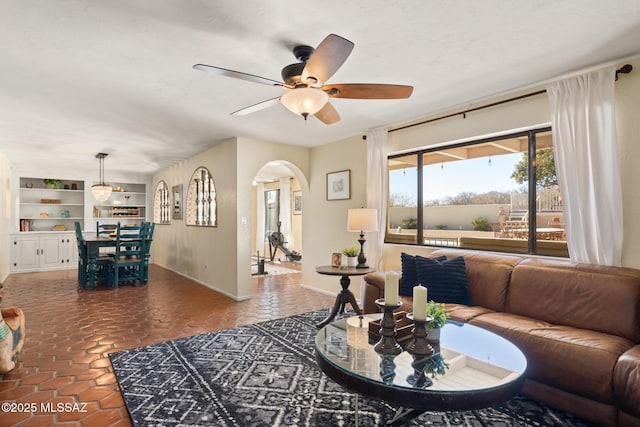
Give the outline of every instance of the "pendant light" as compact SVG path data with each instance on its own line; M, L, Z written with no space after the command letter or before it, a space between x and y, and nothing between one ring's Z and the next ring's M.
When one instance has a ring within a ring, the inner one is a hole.
M110 196L112 192L112 187L104 183L104 158L109 154L105 153L99 153L95 156L100 160L100 182L97 184L92 186L91 189L92 194L97 201L106 201Z

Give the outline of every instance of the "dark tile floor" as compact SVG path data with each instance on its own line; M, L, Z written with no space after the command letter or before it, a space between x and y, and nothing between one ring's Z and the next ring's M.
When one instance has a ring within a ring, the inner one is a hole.
M116 290L108 288L78 291L76 270L71 270L11 275L4 285L2 307L17 306L24 310L26 318L26 341L17 367L0 378L0 403L13 402L36 404L36 412L0 412L0 426L131 426L108 356L112 352L274 318L331 307L336 298L303 288L299 284L302 274L272 275L253 279L255 296L249 300L238 302L163 268L151 265L149 285L143 287L123 286ZM61 412L45 411L49 407L58 408L58 403L64 404ZM299 270L299 265L283 262L283 266Z

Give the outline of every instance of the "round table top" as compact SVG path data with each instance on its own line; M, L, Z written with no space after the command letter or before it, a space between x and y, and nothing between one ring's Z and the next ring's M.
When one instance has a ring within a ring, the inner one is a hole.
M376 340L369 337L368 322L381 316L367 315L362 323L355 317L338 320L320 329L316 338L316 359L323 372L340 384L353 391L408 408L439 411L480 409L508 400L520 392L527 365L526 357L516 345L494 333L472 325L449 322L442 328L440 343L434 346L434 355L423 357L423 363L418 365L418 360L406 351L396 356L382 356L374 350Z
M322 266L316 267L316 272L320 274L328 275L341 276L352 276L363 275L374 272L376 270L370 267L366 268L346 267L334 267L329 265Z

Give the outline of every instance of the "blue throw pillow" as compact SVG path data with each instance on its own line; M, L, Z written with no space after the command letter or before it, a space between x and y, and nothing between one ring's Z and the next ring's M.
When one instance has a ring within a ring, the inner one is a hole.
M442 260L426 258L415 259L416 266L417 282L428 288L428 299L440 303L454 303L467 305L471 304L468 292L468 287L465 262L463 257L457 257L455 258Z
M406 296L413 296L413 288L420 283L417 276L416 263L416 259L428 259L418 255L411 255L401 252L402 279L400 283L399 295ZM441 256L434 259L441 261L446 260L446 256Z
M417 277L415 256L402 252L401 255L401 261L402 279L400 285L399 294L405 296L411 296L413 287L417 285Z

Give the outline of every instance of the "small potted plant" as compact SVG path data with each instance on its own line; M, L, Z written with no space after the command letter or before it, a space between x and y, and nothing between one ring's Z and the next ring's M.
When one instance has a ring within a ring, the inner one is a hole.
M345 247L342 251L342 252L347 258L347 266L349 267L353 267L357 266L357 257L359 253L359 248L357 247Z
M60 188L61 181L57 179L43 179L42 181L46 189L47 188L52 189L56 189Z
M441 328L445 325L448 318L449 318L449 314L445 312L445 303L437 303L432 300L427 303L427 316L433 317L433 320L427 324L428 334L427 339L434 342L439 341L440 337L440 332Z

